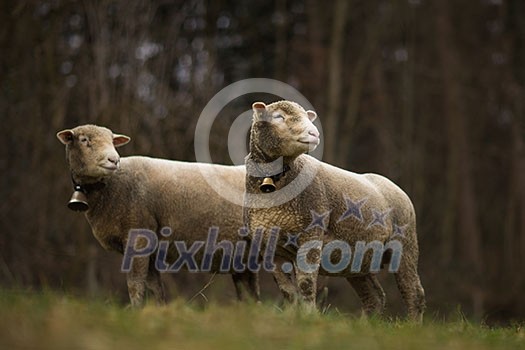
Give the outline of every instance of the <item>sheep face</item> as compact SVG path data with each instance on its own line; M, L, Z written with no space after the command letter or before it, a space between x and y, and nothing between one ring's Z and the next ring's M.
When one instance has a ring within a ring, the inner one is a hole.
M256 138L257 147L264 153L272 158L277 158L281 156L288 157L296 157L304 153L314 150L320 142L318 130L313 123L317 116L315 112L310 110L306 111L297 103L288 101L281 101L266 105L261 102L256 102L252 106L254 112L252 130L252 137Z
M93 125L84 125L71 129L67 129L57 133L57 137L66 147L66 157L71 171L74 177L80 181L87 182L98 181L112 175L119 168L120 157L115 148L123 145L129 142L130 138L124 135L113 134L111 130Z

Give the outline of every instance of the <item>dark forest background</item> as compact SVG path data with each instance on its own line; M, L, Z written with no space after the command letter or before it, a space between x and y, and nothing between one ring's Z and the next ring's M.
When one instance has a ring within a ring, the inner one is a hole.
M92 297L127 298L124 277L119 271L120 256L103 251L93 237L84 217L65 208L72 191L62 146L55 137L56 131L86 123L95 123L132 137L133 142L119 150L122 155L140 154L182 160L195 160L193 141L197 118L210 98L228 84L245 78L260 77L277 79L296 87L313 105L323 125L324 161L358 172L376 172L391 178L409 194L416 205L421 252L420 269L431 315L445 316L458 307L471 318L499 321L525 318L525 150L525 2L521 0L382 0L172 1L23 1L3 0L0 4L0 111L3 133L0 150L0 286L10 287L50 288ZM216 120L211 142L218 162L229 163L226 140L231 122L256 99L249 96L231 105L225 116ZM165 276L172 295L193 296L208 280L210 275ZM340 310L356 310L357 299L345 282L329 282L329 301ZM220 300L234 300L233 287L227 277L216 277L208 293ZM391 311L403 310L391 276L383 275ZM278 298L269 276L263 276L263 297Z

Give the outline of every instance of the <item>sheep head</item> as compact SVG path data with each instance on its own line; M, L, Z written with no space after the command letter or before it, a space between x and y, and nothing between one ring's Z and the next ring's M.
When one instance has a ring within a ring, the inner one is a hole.
M309 110L307 111L297 103L289 101L280 101L267 105L262 102L256 102L252 105L253 113L253 120L251 136L251 146L261 151L266 156L272 159L276 159L282 156L292 158L313 150L317 147L320 141L319 136L319 131L312 122L316 119L317 115L314 111Z
M57 137L66 147L66 157L72 174L75 180L81 183L91 183L99 181L112 175L119 168L120 157L115 148L127 144L130 140L129 136L115 134L110 130L106 128L93 125L84 125L71 129L67 129L57 133Z

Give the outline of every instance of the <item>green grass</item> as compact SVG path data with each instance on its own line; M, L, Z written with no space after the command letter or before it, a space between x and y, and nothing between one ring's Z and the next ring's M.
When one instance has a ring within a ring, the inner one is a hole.
M188 305L184 300L177 300L164 307L149 305L140 310L132 310L110 302L91 301L50 293L0 291L0 349L210 349L429 349L525 349L525 330L518 325L505 328L491 328L463 320L448 322L426 319L423 327L402 321L370 319L340 314L335 311L322 315L307 315L291 310L281 311L272 305L259 305L236 303L224 306L211 303L203 307Z

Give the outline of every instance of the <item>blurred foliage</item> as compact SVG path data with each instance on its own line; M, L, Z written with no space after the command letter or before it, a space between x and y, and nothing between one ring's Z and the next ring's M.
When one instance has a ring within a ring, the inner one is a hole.
M229 0L147 1L23 1L5 0L0 3L0 113L5 132L0 149L0 232L0 285L60 288L88 295L127 294L117 255L105 253L96 243L84 218L64 207L72 190L62 148L54 136L58 130L92 122L131 136L134 142L119 150L122 155L139 154L194 161L193 138L198 116L211 97L226 85L244 78L263 77L278 79L294 86L310 100L323 123L325 146L324 160L356 172L378 172L391 178L409 193L417 208L421 253L420 268L431 311L446 312L459 303L467 314L480 318L504 320L525 317L525 273L522 258L525 254L525 97L525 3L520 0L376 0L372 1L342 0L327 2L308 0L244 1ZM251 95L232 101L215 122L210 144L215 162L230 163L226 140L231 122L257 98L270 102L276 97ZM356 300L346 283L331 282L330 295L343 308ZM204 284L208 276L181 275L173 288L184 294ZM391 278L384 278L391 306L399 310L400 300Z

